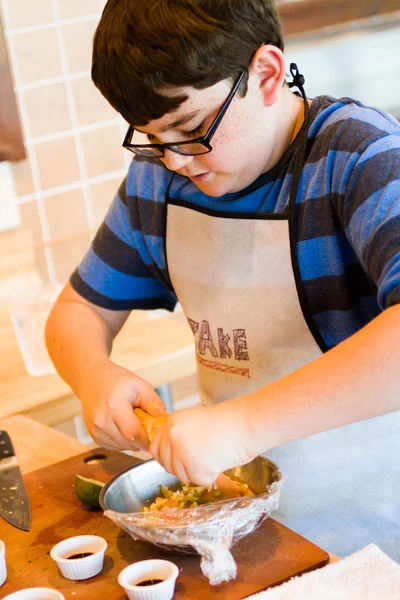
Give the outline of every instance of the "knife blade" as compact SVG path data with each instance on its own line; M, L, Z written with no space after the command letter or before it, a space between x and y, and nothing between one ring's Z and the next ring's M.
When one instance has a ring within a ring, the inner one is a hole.
M7 522L16 527L26 531L30 531L31 521L31 513L29 500L18 462L10 437L6 431L0 430L0 516L4 518Z

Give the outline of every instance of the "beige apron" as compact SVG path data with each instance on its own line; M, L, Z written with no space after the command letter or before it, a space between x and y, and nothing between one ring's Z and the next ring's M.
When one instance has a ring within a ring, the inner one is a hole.
M166 251L168 272L176 294L193 331L196 347L198 382L201 400L205 404L223 401L255 390L293 371L321 354L321 350L303 314L299 298L299 289L292 266L290 217L286 215L235 215L214 211L208 211L168 198L166 226ZM399 472L400 450L400 412L329 431L269 450L266 437L267 456L276 462L287 478L282 493L281 505L274 517L330 551L343 556L373 541L400 562L400 483Z

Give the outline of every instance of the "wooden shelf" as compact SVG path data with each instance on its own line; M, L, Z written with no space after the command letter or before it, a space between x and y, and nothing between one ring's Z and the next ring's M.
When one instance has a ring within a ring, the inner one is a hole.
M15 161L22 159L26 157L23 141L18 112L13 87L13 83L8 58L6 45L1 22L0 23L0 126L0 161L8 160Z
M285 38L310 33L326 28L340 28L351 23L378 17L385 20L390 24L396 14L400 17L400 0L298 0L294 1L283 1L278 6L283 25L284 34Z

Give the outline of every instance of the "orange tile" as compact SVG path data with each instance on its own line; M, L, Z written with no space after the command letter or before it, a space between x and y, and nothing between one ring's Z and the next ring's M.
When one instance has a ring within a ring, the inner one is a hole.
M85 78L75 80L71 82L73 90L78 122L80 126L96 123L115 118L119 115L101 94L89 77Z
M62 76L62 68L58 43L55 28L50 28L16 35L10 40L14 47L16 60L16 67L19 73L21 84L36 82L39 80Z
M119 127L116 125L81 134L82 143L84 151L85 160L88 177L92 177L119 170L124 169L125 167L122 143Z
M64 283L67 282L70 276L89 248L90 244L90 236L87 234L62 242L51 245L54 260L56 276L57 281Z
M53 21L54 17L51 0L29 0L6 0L9 19L10 29L16 29L26 27L41 25Z
M101 224L108 209L120 185L121 181L120 179L115 179L91 185L90 188L93 210L96 228Z
M12 162L11 165L14 181L16 192L19 197L30 194L34 192L34 185L30 163L28 159L20 161Z
M29 121L31 134L33 138L72 129L72 125L70 117L65 84L63 83L58 83L24 91L25 100Z
M83 190L77 189L53 196L44 199L45 209L49 231L50 239L55 240L65 237L88 231L89 227L84 201Z
M104 2L102 3L97 0L56 0L59 7L60 17L61 19L65 19L76 18L81 16L85 16L100 13L104 6ZM103 7L100 5L103 4Z
M90 72L91 68L92 54L92 42L94 33L99 20L90 20L62 26L62 33L64 40L67 57L68 69L70 73L79 72Z
M43 189L47 189L66 184L75 182L80 180L80 175L74 139L71 136L37 144L33 147L36 155L41 185Z
M19 209L21 217L22 223L22 227L26 229L31 231L32 235L33 242L35 245L39 244L43 242L43 233L40 220L39 215L38 205L36 200L31 201L19 204Z

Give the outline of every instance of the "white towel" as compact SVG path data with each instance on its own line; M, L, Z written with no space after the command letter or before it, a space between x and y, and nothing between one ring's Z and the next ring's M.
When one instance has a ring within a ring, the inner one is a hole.
M400 600L400 566L391 559L372 543L361 550L338 562L295 578L277 587L250 596L245 600L358 600Z

